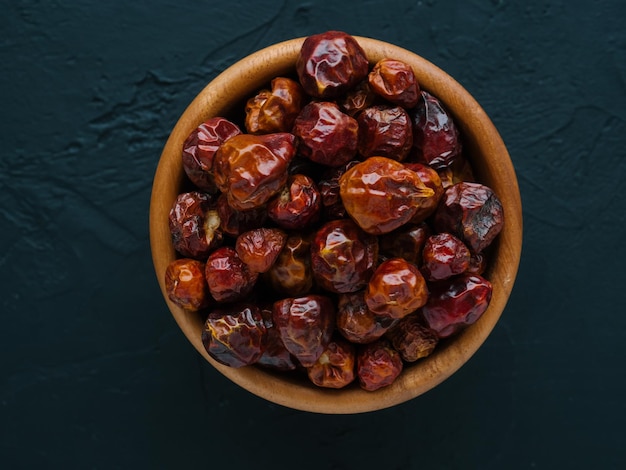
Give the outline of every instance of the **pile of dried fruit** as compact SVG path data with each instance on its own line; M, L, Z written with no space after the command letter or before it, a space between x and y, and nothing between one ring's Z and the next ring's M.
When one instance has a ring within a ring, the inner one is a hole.
M199 312L205 321L202 339L208 353L218 362L234 367L254 364L279 370L304 372L317 386L340 388L357 381L366 391L392 384L406 364L429 355L441 339L478 320L489 304L493 286L482 276L486 262L485 251L503 227L503 205L490 188L475 182L462 150L460 132L439 99L421 89L410 66L388 57L371 66L356 39L342 32L332 31L306 38L296 64L297 77L278 77L246 102L245 121L239 125L223 117L210 118L189 135L182 149L182 164L192 186L177 197L169 216L173 245L180 256L168 266L165 276L168 298L184 309Z

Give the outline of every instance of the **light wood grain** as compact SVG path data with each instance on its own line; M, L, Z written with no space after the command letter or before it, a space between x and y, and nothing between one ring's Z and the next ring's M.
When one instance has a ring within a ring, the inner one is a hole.
M399 59L411 64L422 88L437 96L454 116L463 134L467 154L481 181L490 186L501 199L505 212L505 225L494 247L491 264L486 275L493 284L493 295L489 308L477 322L440 348L431 356L408 367L393 385L374 392L365 392L356 386L341 390L329 390L318 388L309 383L253 367L234 369L218 364L208 356L201 343L201 321L198 316L184 311L169 301L164 288L164 273L167 266L175 257L168 226L168 213L181 187L183 176L181 149L184 140L192 130L209 117L229 114L234 103L240 103L276 76L292 73L303 38L283 42L259 51L234 64L217 77L200 92L181 116L165 145L155 174L150 207L150 240L155 272L165 300L180 329L199 353L226 377L252 393L280 405L311 412L341 414L368 412L393 406L419 396L444 381L466 363L484 342L496 324L505 308L516 278L522 247L522 212L520 195L515 172L507 150L496 128L481 107L463 87L446 73L425 59L405 49L370 38L356 37L373 63L384 57Z

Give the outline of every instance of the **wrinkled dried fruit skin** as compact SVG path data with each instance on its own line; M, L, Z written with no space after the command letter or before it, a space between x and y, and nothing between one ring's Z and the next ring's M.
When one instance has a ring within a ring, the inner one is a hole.
M173 302L180 307L189 311L197 311L208 306L211 302L211 298L205 278L205 267L204 263L194 259L183 258L172 261L167 267L165 274L165 285L168 297Z
M408 113L402 107L396 106L378 105L367 108L360 113L357 119L359 125L358 148L359 153L364 157L378 156L390 158L399 161L403 161L411 149L413 144L412 123Z
M434 350L438 343L439 339L436 333L425 325L423 320L419 314L412 314L403 318L386 333L386 337L390 340L393 346L400 354L403 360L410 362L414 362L422 358L429 356Z
M274 303L273 310L273 321L278 329L283 343L289 352L296 357L302 366L309 367L315 364L326 348L330 341L335 323L335 310L333 302L328 297L319 295L309 295L304 297L283 299Z
M394 258L384 261L379 265L369 281L365 294L365 301L370 311L376 314L398 319L414 312L425 304L428 298L428 290L425 279L416 266L401 258Z
M234 248L224 246L215 250L208 258L206 264L205 274L211 295L217 302L233 302L243 300L252 290L257 280L258 274L252 271L239 257Z
M431 290L431 294L426 304L422 309L422 314L428 326L437 333L440 338L448 337L466 326L476 322L488 307L492 294L492 286L490 282L479 275L465 274L454 278L434 284Z
M323 33L310 36L306 38L299 53L296 63L296 69L300 82L306 93L317 98L337 98L366 77L368 73L369 64L364 51L353 37L343 32L337 31L329 31Z
M383 336L388 329L393 326L396 320L372 313L368 308L364 298L364 290L353 293L341 294L338 299L336 319L337 329L342 336L353 343L362 344L370 343Z
M338 103L341 109L347 114L354 117L367 108L373 105L376 100L377 95L372 90L367 80L363 80L356 85L355 87L348 91Z
M267 206L268 217L284 229L301 230L309 227L319 219L321 208L321 196L314 181L308 176L301 174L297 174L289 177L286 185L280 193L270 200Z
M273 289L281 294L294 297L303 295L309 292L313 286L313 277L310 256L310 242L302 236L297 234L289 235L283 248L279 254L276 260L267 272L265 278Z
M323 175L318 185L322 202L322 215L327 220L339 219L348 217L340 195L340 190L339 179L343 173L353 166L359 163L359 160L354 160L338 168L332 168Z
M330 342L322 354L315 363L307 369L307 374L310 380L316 385L321 387L339 389L344 387L353 382L356 376L355 371L355 346L341 338L337 338Z
M423 264L421 270L427 280L432 281L437 281L446 279L464 272L469 268L471 259L470 252L466 245L459 239L450 233L444 232L430 236L424 247L422 256L423 260Z
M262 227L267 219L267 211L265 206L241 211L233 208L229 205L227 195L222 193L218 198L217 203L217 211L220 218L220 227L223 233L235 237L246 231Z
M422 251L427 238L431 235L431 229L425 222L418 224L407 224L394 231L379 237L379 242L380 252L389 258L402 258L411 263L419 267L422 262Z
M425 186L417 174L395 160L383 157L372 157L348 169L340 178L340 193L343 204L350 217L365 231L374 235L378 235L390 232L410 221L421 206L434 196L434 191Z
M325 223L316 233L311 245L311 263L314 277L318 285L331 292L340 293L354 292L365 287L373 271L378 255L378 243L376 237L363 232L351 219L341 219Z
M342 112L334 102L312 102L304 107L294 123L293 132L298 139L298 150L301 155L317 163L332 167L337 167L345 164L354 158L357 152L358 130L358 124L355 119Z
M263 352L261 356L255 364L279 371L290 371L296 369L296 360L285 347L283 343L278 330L273 323L272 314L272 306L268 308L262 308L261 313L266 329L266 334L264 340Z
M393 383L403 370L403 363L400 354L393 348L388 340L382 338L374 342L360 346L357 351L357 374L361 388L370 391L374 391Z
M480 253L471 253L470 258L470 262L467 271L468 273L482 275L486 268L486 264L487 260L484 254Z
M247 131L252 134L263 134L283 132L290 132L294 122L302 107L305 98L303 90L299 83L286 77L277 77L271 81L271 90L262 90L247 102L245 110L246 114L245 125Z
M462 182L446 189L434 217L434 226L436 231L452 233L463 241L474 253L480 253L491 244L503 228L504 220L503 207L501 202L492 190L488 187L479 183Z
M251 271L258 273L263 273L269 270L282 250L287 239L286 233L279 229L271 228L259 228L240 234L236 240L235 249L241 260L249 267Z
M263 343L266 333L266 329L259 308L253 305L238 304L216 310L210 313L204 325L202 336L203 345L210 356L221 364L233 367L240 367L253 364L258 361L263 352Z
M368 77L369 85L375 93L392 103L410 110L418 104L420 89L413 71L409 65L401 61L393 59L386 58L379 61L373 68Z
M405 163L405 167L417 173L424 185L434 191L434 196L424 201L414 215L411 220L412 223L418 224L424 221L432 215L436 210L444 192L444 188L438 173L432 168L426 165L419 163Z
M475 182L476 180L471 167L467 159L462 156L464 155L458 155L450 165L442 169L437 170L444 190L453 185L460 182Z
M213 249L221 245L223 237L220 225L221 221L217 212L213 207L212 198L209 194L196 191L192 191L178 195L169 213L169 226L174 248L177 252L186 257L200 259L205 259Z
M243 210L255 208L263 205L275 194L279 192L287 181L289 164L296 152L296 146L295 137L289 133L274 133L261 135L241 134L231 138L220 146L215 156L214 163L214 173L215 181L219 189L227 195L229 204L236 210Z
M422 91L418 104L412 114L413 120L413 130L414 146L413 150L418 161L425 163L437 170L441 170L452 164L461 154L462 148L459 131L452 117L445 109L439 100L427 92Z
M214 181L212 170L214 157L218 148L223 142L236 135L241 134L241 130L237 125L222 117L214 117L209 119L193 130L183 144L182 159L184 170L191 182L201 190L212 193L218 192Z

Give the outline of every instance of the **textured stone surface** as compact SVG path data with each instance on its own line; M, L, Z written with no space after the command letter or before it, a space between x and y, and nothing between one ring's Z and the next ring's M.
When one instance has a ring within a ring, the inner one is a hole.
M1 2L0 75L0 282L0 458L3 468L187 468L200 466L315 469L384 468L615 468L626 463L624 344L626 337L626 304L622 290L626 227L626 8L622 0L513 2L504 0L366 2L362 1L120 2L46 2L25 0ZM415 51L451 73L477 98L500 130L517 169L524 206L525 245L518 279L507 310L486 344L462 370L427 395L392 409L362 416L317 416L289 410L260 400L230 383L202 361L178 330L159 293L150 258L147 230L151 179L168 132L193 96L215 75L236 60L270 43L331 29L380 38Z

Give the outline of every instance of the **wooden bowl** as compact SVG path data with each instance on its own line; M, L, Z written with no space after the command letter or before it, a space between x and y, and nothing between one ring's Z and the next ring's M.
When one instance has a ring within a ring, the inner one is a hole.
M294 75L295 62L304 38L295 39L273 45L250 55L236 63L219 75L200 92L180 117L164 147L154 179L150 207L150 241L155 270L165 301L181 330L201 355L225 376L250 392L277 404L311 412L341 414L368 412L393 406L414 398L438 385L461 367L481 346L502 314L512 289L520 260L522 239L522 217L520 196L515 172L507 150L498 132L482 108L463 87L441 69L419 56L402 48L370 38L356 37L372 64L385 57L399 59L411 65L422 88L439 98L453 115L463 135L464 148L479 181L491 187L500 198L504 208L505 225L492 249L491 261L484 275L493 283L493 295L489 307L478 321L453 338L440 344L432 355L406 367L394 384L374 392L364 391L355 384L343 390L320 389L306 380L268 371L256 366L232 368L219 364L208 355L201 342L202 321L199 315L182 310L168 299L164 286L164 273L168 264L176 257L168 226L168 213L186 178L182 167L181 152L183 141L200 123L213 116L229 116L275 76Z

